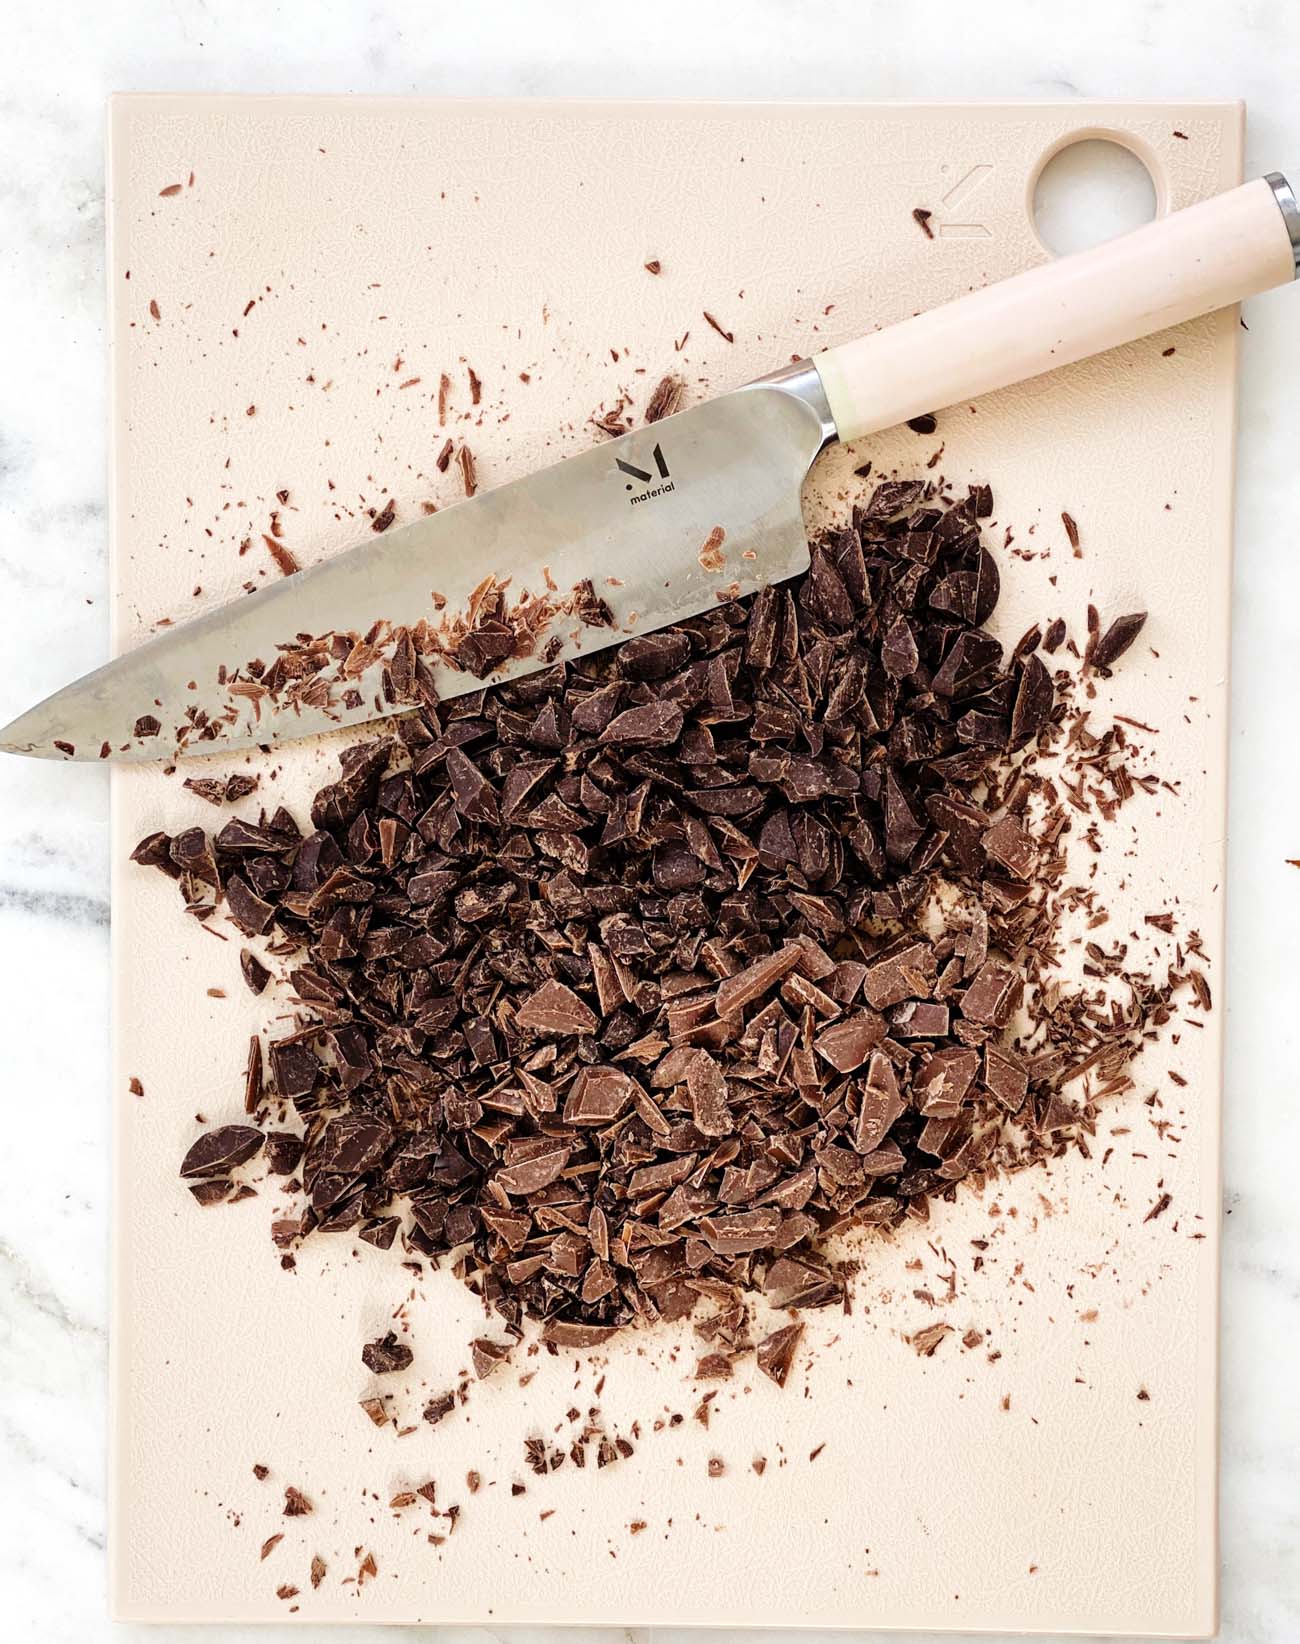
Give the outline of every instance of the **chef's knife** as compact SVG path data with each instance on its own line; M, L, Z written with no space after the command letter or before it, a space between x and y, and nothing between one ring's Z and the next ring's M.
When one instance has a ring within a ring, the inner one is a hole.
M800 508L800 485L827 443L853 439L1107 350L1288 281L1300 270L1300 212L1286 178L1274 173L1077 255L1056 260L838 348L380 537L147 642L57 693L0 731L0 747L9 752L82 759L161 760L301 737L480 689L667 625L805 570L810 560ZM498 623L457 653L455 641L469 614L529 612L527 650L493 666L493 646L508 643Z

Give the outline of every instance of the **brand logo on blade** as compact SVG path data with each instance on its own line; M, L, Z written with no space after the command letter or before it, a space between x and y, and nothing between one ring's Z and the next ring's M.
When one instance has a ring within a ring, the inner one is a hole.
M632 506L671 492L675 489L660 443L656 444L651 454L655 467L655 472L648 471L620 458L616 458L616 468L628 478L625 488L630 494L629 501Z

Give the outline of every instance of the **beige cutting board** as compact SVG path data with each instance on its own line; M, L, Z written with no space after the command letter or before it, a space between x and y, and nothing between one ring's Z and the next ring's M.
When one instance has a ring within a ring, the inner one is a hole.
M287 1274L268 1240L274 1187L236 1206L200 1210L175 1175L196 1123L236 1119L247 1033L285 1004L248 995L229 944L184 916L172 884L125 861L144 832L220 819L169 775L131 768L115 772L116 1185L112 1567L116 1615L134 1619L679 1624L1061 1630L1205 1636L1216 1608L1216 1319L1221 1009L1145 1053L1135 1092L1105 1110L1094 1151L941 1206L930 1225L866 1245L851 1316L813 1315L797 1370L783 1392L750 1369L720 1389L708 1429L697 1421L689 1334L631 1335L597 1363L539 1355L481 1385L436 1429L418 1420L424 1399L458 1380L483 1314L452 1275L410 1271L347 1236L313 1238ZM1026 203L1043 157L1080 130L1116 133L1149 163L1163 210L1239 181L1243 111L1236 105L801 106L508 104L130 96L111 113L115 626L120 647L276 574L261 539L278 508L285 542L303 565L348 546L390 494L402 520L459 490L433 463L447 433L470 441L487 487L591 442L590 415L627 394L637 414L663 371L678 368L698 398L1042 259ZM1150 608L1149 629L1098 703L1160 728L1146 743L1167 788L1126 808L1092 867L1117 916L1103 935L1142 950L1144 912L1169 907L1203 935L1216 988L1221 939L1230 519L1237 315L1231 310L942 417L936 436L895 433L828 456L808 491L810 523L859 490L856 462L917 473L941 444L937 474L993 483L997 524L1042 558L1004 558L999 631L1013 639L1036 618ZM617 1466L536 1478L524 1467L524 1439L571 1430L565 1411L598 1405L608 1430L641 1437ZM358 1353L403 1305L417 1355L410 1374L387 1378L406 1436L371 1425L356 1402L376 1389ZM317 744L262 761L260 800L300 806L336 751ZM461 1507L454 1533L425 1506L390 1509L391 1496L434 1479L438 1508ZM902 1338L942 1317L955 1332L926 1360ZM280 1517L285 1485L313 1498L310 1517ZM1083 557L1067 549L1060 511L1079 520ZM441 372L452 380L446 432L436 405ZM933 241L913 221L915 206L932 210ZM471 407L467 364L484 386Z

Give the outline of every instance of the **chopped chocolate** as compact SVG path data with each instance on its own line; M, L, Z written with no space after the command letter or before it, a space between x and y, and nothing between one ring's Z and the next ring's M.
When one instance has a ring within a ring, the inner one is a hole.
M667 629L444 703L414 688L426 655L448 656L478 680L531 649L545 622L523 595L488 578L436 641L414 629L382 654L405 713L378 738L345 750L302 827L286 812L142 839L133 858L168 874L198 917L227 917L282 964L294 1020L267 1009L265 1091L260 1035L250 1039L244 1123L202 1135L181 1165L186 1184L217 1204L238 1196L232 1173L263 1146L274 1185L293 1201L272 1223L280 1254L331 1230L421 1268L444 1260L480 1297L493 1328L469 1346L476 1375L492 1374L533 1324L553 1354L596 1350L634 1322L685 1320L703 1303L701 1374L723 1379L752 1347L744 1291L796 1312L846 1303L846 1272L828 1258L826 1241L851 1226L897 1226L970 1177L1052 1156L1092 1134L1097 1096L1123 1087L1123 1066L1181 987L1206 1010L1210 987L1184 954L1169 985L1124 970L1123 949L1087 945L1088 976L1130 986L1123 1002L1071 987L1052 968L1066 911L1098 908L1092 889L1064 885L1061 836L1079 811L1133 794L1123 740L1074 714L1071 674L1045 666L1065 627L1032 628L1010 653L988 629L999 593L998 561L980 538L993 495L905 477L878 482L850 519L812 544L807 574ZM608 627L613 615L588 580L552 606L577 623ZM1137 618L1104 633L1093 618L1088 663L1099 673L1131 644ZM798 1337L796 1321L759 1342L760 1369L784 1381ZM365 1345L366 1365L380 1375L410 1367L409 1349L392 1331ZM356 634L306 669L356 657L355 679L378 644ZM299 666L292 648L246 675L259 684ZM269 967L244 948L240 965L254 993L268 985ZM449 1391L424 1405L431 1425L456 1409ZM716 527L700 552L725 557L726 531ZM1066 761L1059 782L1036 768L1052 752ZM364 1401L377 1425L393 1420L389 1402ZM661 383L650 405L667 416L673 402ZM606 1439L595 1464L623 1453Z
M383 1336L364 1345L361 1356L366 1368L376 1375L403 1371L411 1365L414 1356L411 1348L398 1340L394 1332L390 1330Z
M293 1486L288 1486L285 1490L285 1499L283 1511L283 1516L290 1517L304 1516L313 1512L313 1503L301 1490Z

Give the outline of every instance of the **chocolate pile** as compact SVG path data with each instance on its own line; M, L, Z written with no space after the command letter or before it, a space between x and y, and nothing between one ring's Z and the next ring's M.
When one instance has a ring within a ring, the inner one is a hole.
M228 1172L259 1152L303 1194L301 1214L275 1223L278 1244L339 1230L408 1255L456 1252L456 1270L512 1327L539 1318L552 1344L591 1346L631 1320L684 1317L703 1296L718 1310L711 1344L722 1357L749 1347L738 1291L761 1289L777 1307L819 1307L843 1299L844 1273L825 1253L827 1236L859 1224L894 1224L973 1174L1043 1156L1087 1135L1092 1108L1067 1093L1085 1069L1114 1091L1144 1028L1168 1011L1169 986L1101 987L1072 993L1050 973L1065 863L1057 844L1083 802L1032 771L1039 749L1068 739L1082 766L1078 792L1127 797L1122 733L1093 738L1038 651L1061 644L1065 625L1031 631L1009 657L986 630L1000 582L978 524L993 508L987 487L957 501L919 480L881 483L850 525L815 543L808 575L653 636L401 719L395 736L346 751L338 780L316 794L307 835L287 812L143 840L134 857L171 873L198 918L223 905L236 926L286 957L303 1025L250 1055L246 1108L253 1121L200 1136L181 1169L205 1203L238 1191ZM1142 625L1131 617L1088 640L1096 668L1111 666ZM266 972L254 961L244 971L258 992Z

